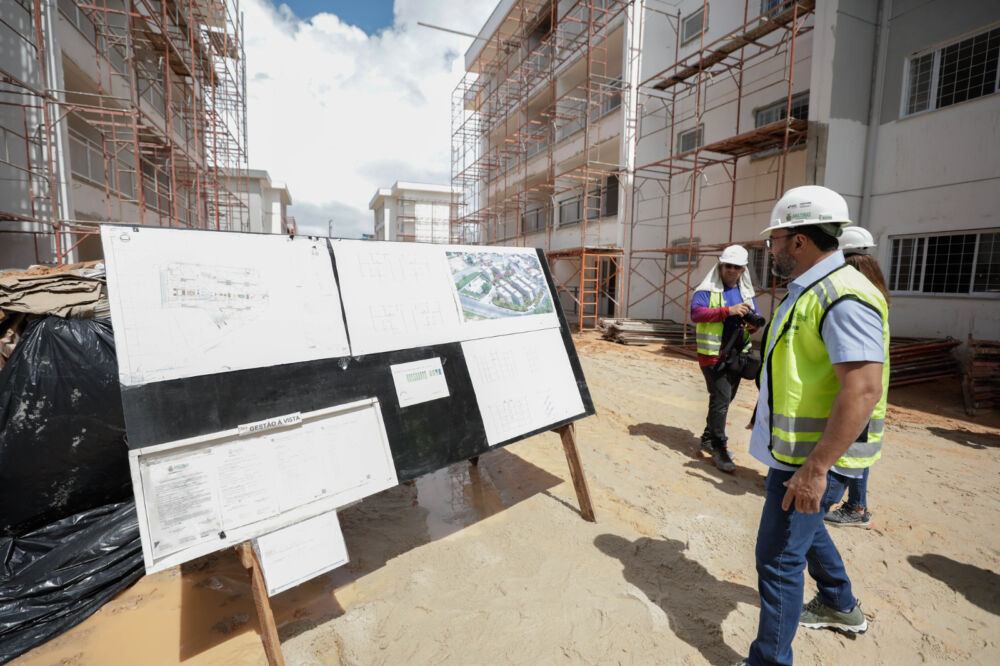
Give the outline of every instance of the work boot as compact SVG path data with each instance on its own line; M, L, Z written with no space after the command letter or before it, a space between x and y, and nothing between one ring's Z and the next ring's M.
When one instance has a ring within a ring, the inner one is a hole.
M713 462L718 469L724 472L731 473L735 470L735 465L725 444L714 443L712 446L712 458Z
M701 436L700 445L701 451L711 455L713 451L713 448L711 436L706 433Z

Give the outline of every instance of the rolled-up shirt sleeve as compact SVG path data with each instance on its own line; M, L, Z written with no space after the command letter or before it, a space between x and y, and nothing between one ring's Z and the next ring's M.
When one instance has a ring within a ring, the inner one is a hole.
M827 311L821 332L831 363L835 364L847 362L870 361L883 363L885 359L884 355L881 316L875 309L859 301L852 299L845 299L836 303Z

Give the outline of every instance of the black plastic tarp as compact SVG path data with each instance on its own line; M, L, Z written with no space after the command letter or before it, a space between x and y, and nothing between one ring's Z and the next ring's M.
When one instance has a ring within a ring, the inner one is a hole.
M18 537L0 537L0 665L63 632L88 617L116 594L136 581L144 572L142 553L134 500L95 508L75 514Z
M113 333L109 320L71 320L50 316L30 323L0 375L0 663L6 662L77 624L144 573L141 546L130 480Z
M132 495L113 333L109 320L70 320L53 316L31 322L0 375L0 536L14 536L87 509L128 499Z

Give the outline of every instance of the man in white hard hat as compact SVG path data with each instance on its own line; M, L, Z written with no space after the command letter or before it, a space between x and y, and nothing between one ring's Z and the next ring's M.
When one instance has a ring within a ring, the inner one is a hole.
M747 272L748 252L743 246L733 245L724 249L718 262L698 286L691 301L691 318L696 324L696 336L698 359L709 394L709 405L705 428L701 437L701 449L710 454L716 467L722 471L730 473L736 468L728 448L725 429L728 409L737 392L741 378L740 370L727 360L750 350L750 334L755 328L744 324L744 317L752 312L758 314L752 282Z
M821 507L829 504L831 468L845 476L858 476L880 457L888 382L888 309L882 293L846 262L836 243L842 226L850 223L846 202L839 194L825 187L805 186L786 191L772 211L771 224L764 230L775 273L792 281L764 335L763 364L760 375L760 392L749 453L770 467L755 554L761 605L759 629L745 664L792 664L792 641L799 625L862 634L868 623L858 606L842 559L825 527ZM803 571L807 568L819 587L817 596L803 607Z

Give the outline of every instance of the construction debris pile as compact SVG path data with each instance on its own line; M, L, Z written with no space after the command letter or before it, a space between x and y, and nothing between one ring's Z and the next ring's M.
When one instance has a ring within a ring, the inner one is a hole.
M685 338L685 328L687 344L693 348L695 337L695 327L667 319L625 319L603 318L598 321L598 327L604 338L621 344L632 345L643 345L655 342L659 342L669 345L683 345Z
M960 365L953 352L954 348L960 345L959 341L952 338L938 339L934 338L892 337L890 344L890 387L895 387L922 382L931 381L949 377L957 377L960 373Z
M966 410L970 415L974 415L978 409L1000 406L1000 341L974 340L970 334L968 342L971 354L968 361L963 379L963 392Z
M53 315L70 319L106 319L110 316L103 263L92 261L83 263L55 267L35 266L24 271L11 270L0 274L0 369L5 365L29 322L44 316Z

